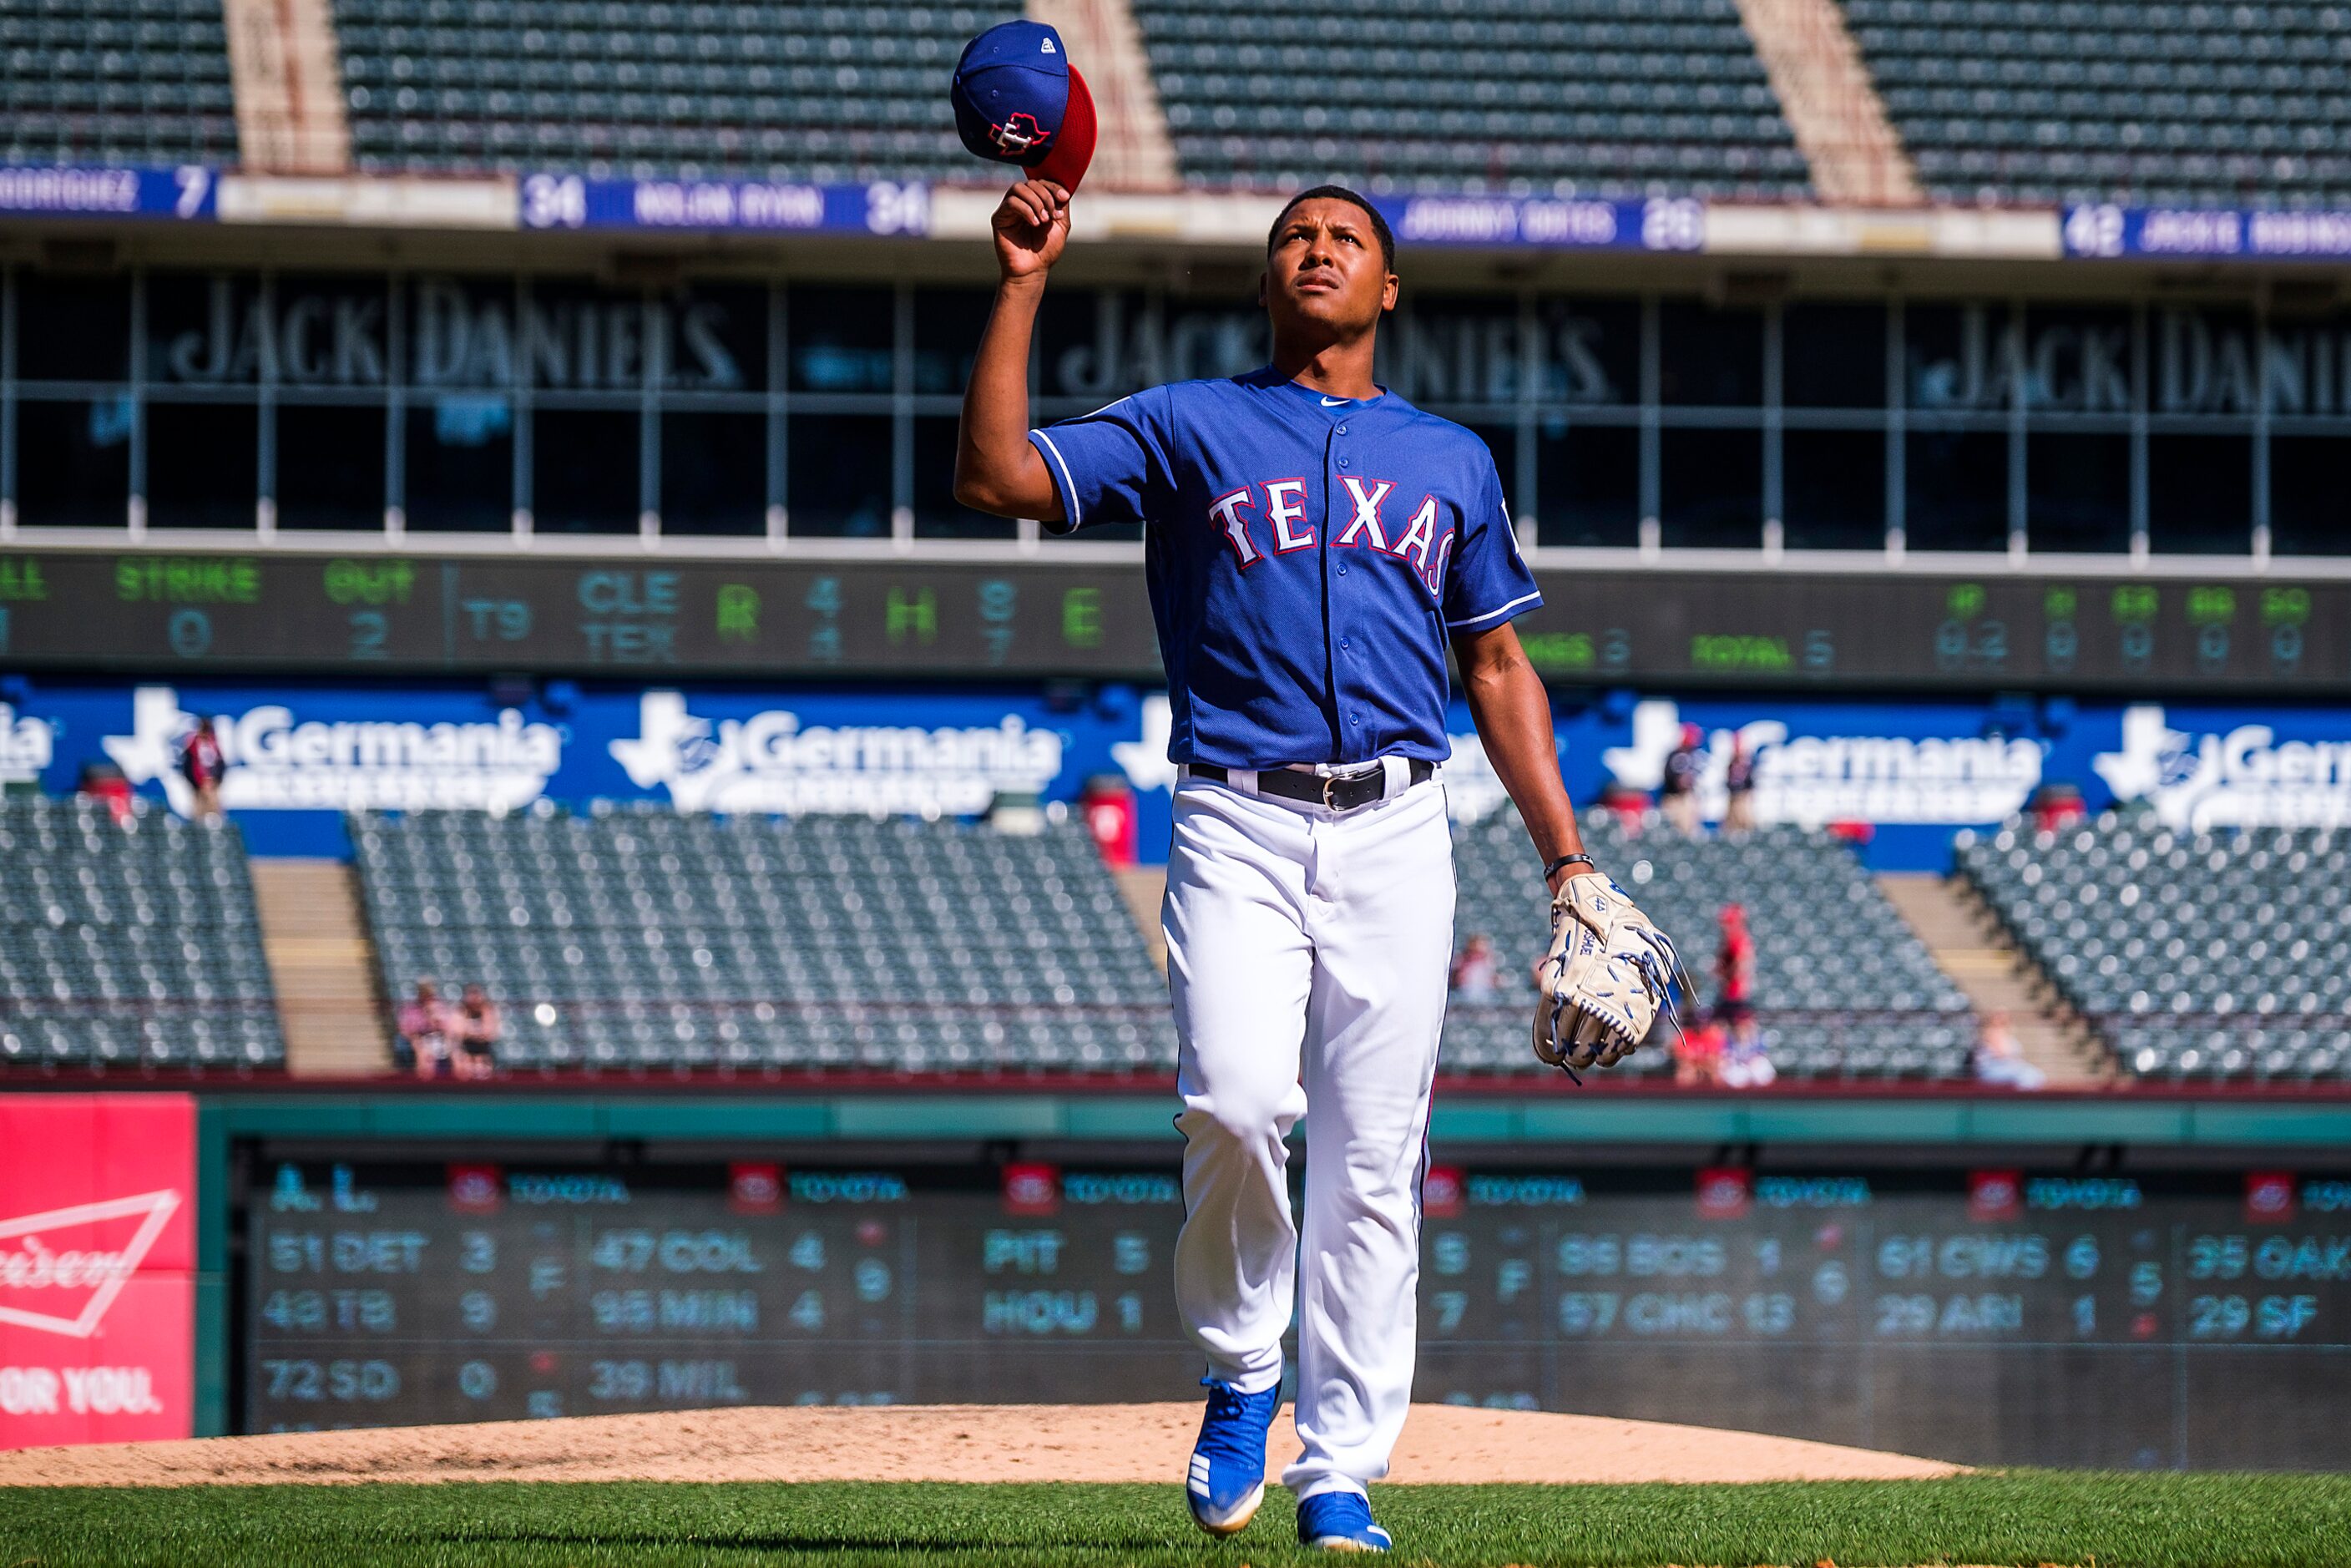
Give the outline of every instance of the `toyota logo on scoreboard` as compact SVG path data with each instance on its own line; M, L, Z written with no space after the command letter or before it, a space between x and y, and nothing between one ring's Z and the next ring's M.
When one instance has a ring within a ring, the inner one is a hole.
M1057 1166L1042 1163L1017 1162L1004 1166L1002 1175L1002 1205L1005 1213L1020 1216L1050 1216L1059 1211L1061 1200L1060 1171Z
M1701 1218L1719 1219L1744 1218L1750 1208L1753 1191L1753 1171L1743 1167L1705 1167L1698 1171L1696 1186L1697 1212Z
M2248 1224L2278 1224L2291 1221L2294 1215L2294 1177L2291 1172L2249 1172L2245 1180L2244 1218Z
M185 1437L192 1432L195 1107L191 1096L165 1094L57 1095L0 1095L0 1448Z
M2006 1223L2019 1218L2022 1213L2022 1174L2015 1170L1977 1170L1968 1173L1968 1216L1971 1224Z

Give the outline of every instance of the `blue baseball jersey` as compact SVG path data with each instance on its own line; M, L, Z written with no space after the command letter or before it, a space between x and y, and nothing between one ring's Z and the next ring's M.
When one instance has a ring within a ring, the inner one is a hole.
M1541 603L1518 549L1491 455L1477 435L1387 392L1367 400L1330 399L1267 368L1241 376L1162 385L1031 434L1062 500L1063 531L1119 522L1145 524L1147 584L1170 688L1172 760L1255 769L1293 763L1357 763L1389 755L1436 761L1447 758L1447 634L1497 625Z

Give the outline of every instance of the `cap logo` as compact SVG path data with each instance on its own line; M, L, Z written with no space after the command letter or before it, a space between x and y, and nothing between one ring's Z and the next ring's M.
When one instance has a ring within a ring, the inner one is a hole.
M1022 111L1011 114L1004 123L991 127L990 140L1005 152L1017 155L1027 153L1049 142L1052 133L1043 129L1032 114Z
M1049 37L1040 41L1040 52L1047 54L1056 53L1053 41Z

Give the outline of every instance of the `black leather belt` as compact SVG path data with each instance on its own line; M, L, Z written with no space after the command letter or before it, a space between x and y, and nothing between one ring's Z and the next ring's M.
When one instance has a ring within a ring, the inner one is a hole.
M1357 775L1325 776L1283 768L1261 770L1256 774L1258 792L1345 812L1384 799L1386 789L1386 769L1375 767ZM1231 771L1219 765L1186 764L1190 777L1229 784ZM1415 758L1408 763L1408 786L1426 782L1435 775L1435 764Z

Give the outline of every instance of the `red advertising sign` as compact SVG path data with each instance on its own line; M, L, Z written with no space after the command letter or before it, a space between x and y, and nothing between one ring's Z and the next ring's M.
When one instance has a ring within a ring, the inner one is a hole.
M195 1103L192 1096L172 1094L51 1095L0 1095L0 1448L183 1437L192 1434Z

